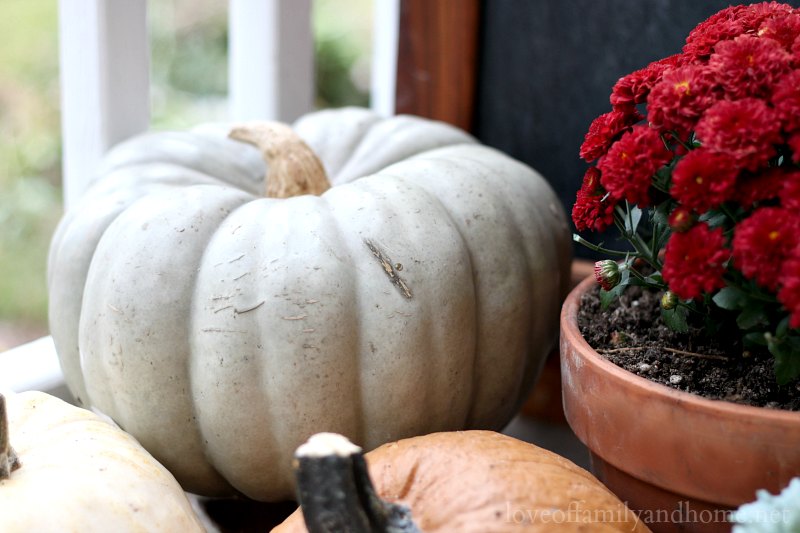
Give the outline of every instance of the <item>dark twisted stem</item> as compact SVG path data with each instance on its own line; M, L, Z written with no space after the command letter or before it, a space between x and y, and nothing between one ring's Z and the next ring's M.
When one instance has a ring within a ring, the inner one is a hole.
M383 501L377 494L371 481L361 449L353 445L342 436L333 434L323 434L312 437L307 444L300 447L295 455L298 498L309 533L422 533L411 519L411 512L407 507Z
M0 393L0 480L8 479L13 471L19 468L21 464L15 452L9 442L9 430L5 397Z

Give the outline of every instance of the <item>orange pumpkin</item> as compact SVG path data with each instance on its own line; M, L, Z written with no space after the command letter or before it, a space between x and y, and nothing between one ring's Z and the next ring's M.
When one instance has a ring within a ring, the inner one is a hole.
M342 437L334 434L317 434L295 453L300 508L272 532L384 531L424 532L537 532L541 531L648 532L647 526L615 496L588 472L562 457L531 444L491 431L467 431L430 434L386 444L367 454L365 463L360 449Z

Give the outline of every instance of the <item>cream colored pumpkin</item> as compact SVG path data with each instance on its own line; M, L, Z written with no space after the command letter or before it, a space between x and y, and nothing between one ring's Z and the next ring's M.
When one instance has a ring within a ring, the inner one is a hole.
M533 170L446 124L405 116L383 119L364 109L317 112L300 119L293 128L319 157L333 187L322 194L278 199L259 196L281 160L266 169L258 150L208 127L195 132L150 134L124 143L110 153L97 181L78 206L67 213L52 241L49 270L51 329L68 384L81 402L103 411L140 440L190 490L214 496L237 492L265 501L293 496L291 459L294 449L314 432L335 430L368 449L395 439L442 430L501 427L514 415L556 338L559 302L569 280L570 242L565 215L549 185Z
M108 533L143 532L200 532L204 531L183 491L172 475L140 446L136 440L109 422L88 411L68 404L57 398L38 392L28 392L19 394L6 393L10 443L20 463L5 480L0 474L0 531L5 533L54 532Z

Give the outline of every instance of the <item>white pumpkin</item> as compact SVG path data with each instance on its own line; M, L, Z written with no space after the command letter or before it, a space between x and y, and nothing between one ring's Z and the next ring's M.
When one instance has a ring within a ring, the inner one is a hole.
M51 329L68 384L81 402L101 410L138 438L191 491L215 496L239 491L254 499L273 500L293 497L292 452L316 431L336 431L369 449L391 440L437 431L474 428L500 429L514 415L556 338L561 297L569 281L570 239L565 215L549 185L535 171L446 124L405 116L384 119L364 109L317 112L300 119L293 128L319 157L332 186L320 196L261 198L265 173L269 184L279 175L300 179L292 165L315 167L314 155L261 145L272 158L268 172L257 149L207 128L192 132L151 134L125 142L109 153L100 176L79 205L66 214L52 241L49 269ZM259 135L244 129L237 136L254 143Z
M188 533L204 531L183 491L173 476L131 437L109 422L88 411L68 404L56 398L37 391L18 394L6 393L8 420L4 408L0 404L0 532L13 533L78 531L82 533L164 532ZM10 458L12 448L18 461Z

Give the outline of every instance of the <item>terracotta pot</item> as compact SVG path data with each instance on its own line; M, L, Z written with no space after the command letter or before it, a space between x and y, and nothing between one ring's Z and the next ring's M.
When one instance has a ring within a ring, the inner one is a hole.
M556 346L546 359L537 382L528 398L521 408L521 415L552 424L566 424L562 405L561 374L559 358L559 350ZM586 259L575 259L571 266L571 277L569 289L571 290L588 276L593 275L594 262Z
M655 531L730 531L730 525L720 520L725 511L755 499L755 491L762 487L774 493L786 486L792 477L800 475L800 413L739 405L728 402L711 400L665 387L629 372L604 359L585 342L577 327L577 314L582 295L593 286L593 280L587 279L571 292L564 304L561 317L561 369L565 414L571 428L591 452L592 469L596 476L633 509L642 512L642 518Z

